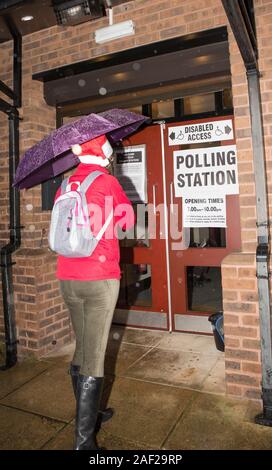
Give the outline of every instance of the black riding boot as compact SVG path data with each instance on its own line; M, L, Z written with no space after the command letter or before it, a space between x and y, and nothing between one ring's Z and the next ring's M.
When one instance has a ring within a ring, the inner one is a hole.
M100 402L102 394L103 384L103 377L98 377L84 376L79 374L78 378L77 391L76 417L75 430L75 450L99 450L96 441L96 426Z
M71 375L72 384L75 398L76 400L77 386L78 378L80 370L80 366L76 365L70 364L69 374ZM111 419L115 411L111 408L107 408L104 410L99 410L98 417L98 424L100 424L106 422Z

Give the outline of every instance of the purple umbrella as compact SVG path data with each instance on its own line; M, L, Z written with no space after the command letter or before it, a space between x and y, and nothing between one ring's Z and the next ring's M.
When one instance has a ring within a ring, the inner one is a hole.
M129 111L124 109L114 109L98 114L93 113L78 120L60 127L52 132L40 142L26 151L19 163L16 173L13 185L19 188L30 188L64 172L78 164L80 159L71 152L71 146L75 144L81 144L102 135L106 134L110 141L114 143L124 138L137 130L141 124L142 124L150 119L146 117Z

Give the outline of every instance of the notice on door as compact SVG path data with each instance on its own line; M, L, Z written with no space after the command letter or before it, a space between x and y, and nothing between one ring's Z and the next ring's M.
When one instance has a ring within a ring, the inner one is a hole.
M234 138L233 128L233 124L231 119L222 120L210 121L201 123L170 127L168 129L168 140L169 146L178 145L218 141L233 140Z
M115 150L114 167L114 174L119 181L129 199L133 202L142 202L147 203L146 171L146 147L144 143L143 145L131 146Z
M205 197L197 198L189 198L185 197L182 202L183 214L183 227L191 227L195 228L206 227L226 227L226 200L225 196L215 198L210 195Z
M188 195L192 195L201 197L205 193L212 192L216 195L235 194L239 193L237 162L237 151L235 145L182 150L173 151L174 177L175 197L188 197Z

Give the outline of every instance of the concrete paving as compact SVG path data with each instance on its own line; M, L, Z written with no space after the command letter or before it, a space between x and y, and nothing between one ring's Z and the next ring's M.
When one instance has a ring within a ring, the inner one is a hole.
M213 337L124 328L113 326L111 330L105 365L106 373L103 402L115 409L114 417L102 426L98 435L98 444L109 450L177 449L181 450L246 449L272 450L272 428L254 425L254 417L260 410L260 403L232 399L225 397L224 370L224 355L216 350ZM26 449L35 450L68 450L73 448L74 419L75 403L67 369L73 353L74 344L39 360L25 360L9 370L0 372L0 450Z

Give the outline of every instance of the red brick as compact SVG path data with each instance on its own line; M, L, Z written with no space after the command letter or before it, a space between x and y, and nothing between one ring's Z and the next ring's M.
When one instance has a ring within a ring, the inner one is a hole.
M249 314L250 313L255 314L256 312L256 305L255 303L235 302L237 303L231 302L224 302L224 311L229 312L234 312L245 313Z
M259 385L260 381L255 377L247 375L239 374L229 374L227 371L226 376L226 380L230 383L253 386L255 387Z
M261 375L261 368L260 364L245 362L243 362L242 367L243 372L248 372Z
M235 385L231 383L227 383L226 386L226 390L227 394L235 396L242 396L243 388L240 386Z
M254 351L251 351L243 349L238 350L234 349L226 348L225 353L226 360L227 358L236 359L258 362L259 360L259 356L258 352Z
M226 360L225 363L225 367L226 371L227 369L240 370L241 368L241 363L239 362Z

